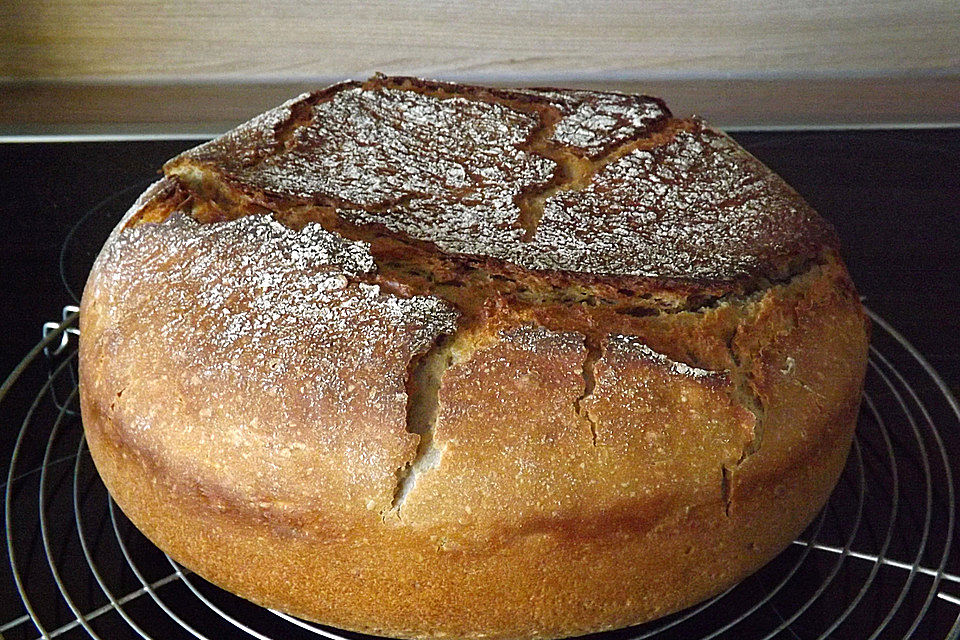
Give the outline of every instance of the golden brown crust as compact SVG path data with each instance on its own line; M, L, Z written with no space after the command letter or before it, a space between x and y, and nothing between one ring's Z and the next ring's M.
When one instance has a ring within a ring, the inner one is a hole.
M459 481L440 494L440 473L410 496L401 521L350 521L326 508L311 513L328 518L297 521L220 497L190 476L171 475L144 456L103 436L115 426L104 408L87 402L85 424L107 427L89 429L90 446L105 482L134 522L177 559L205 577L262 604L349 629L413 637L473 637L481 630L490 637L555 637L638 623L700 601L740 580L789 543L825 501L843 465L856 413L857 375L862 366L863 339L824 339L819 327L830 321L861 322L850 304L802 320L816 325L809 333L803 323L788 352L815 359L838 350L854 357L838 359L831 373L852 381L853 389L834 390L834 382L815 375L805 388L782 376L775 393L786 394L790 407L773 408L765 424L765 445L739 470L729 514L723 500L720 463L735 461L745 434L743 409L732 409L741 439L706 458L697 440L682 438L679 433L700 421L651 432L645 414L621 410L624 394L664 379L643 353L630 364L618 356L609 361L627 385L599 384L594 408L600 427L596 448L591 445L589 427L570 418L559 424L537 408L543 422L524 422L524 434L505 425L497 401L500 394L529 397L511 385L536 385L537 392L555 388L565 404L577 390L572 344L563 358L545 356L521 366L530 353L501 343L471 361L470 370L497 363L483 384L464 370L449 383L450 396L466 396L477 413L452 422L440 423L464 442L462 450L445 461ZM554 475L568 468L559 491L549 492L542 476L528 486L540 489L539 500L516 505L518 494L491 479L516 473L522 454L511 454L538 439L560 443L572 463L540 471ZM830 413L810 400L832 393L846 394ZM655 465L658 459L673 463L655 476L635 473L634 464ZM717 387L697 385L688 380L693 395L710 396ZM481 437L468 434L484 425L496 425ZM789 443L785 437L803 433L803 443ZM675 447L651 456L644 453L658 447ZM776 371L781 362L773 357L765 366ZM665 398L667 406L679 400L674 394Z
M685 151L669 149L670 113L654 99L546 90L510 92L379 77L298 99L238 131L171 162L168 177L150 189L118 226L94 266L81 304L81 404L89 448L108 489L132 521L163 549L198 574L255 602L343 628L402 637L553 638L639 623L695 603L741 580L786 546L823 505L842 469L853 432L866 358L866 319L824 222L794 202L796 217L768 211L782 227L742 245L733 233L724 247L749 258L733 270L706 277L688 260L689 279L668 265L651 277L536 269L496 257L447 252L382 222L345 221L342 199L311 203L258 184L273 159L307 151L296 146L322 130L311 108L349 92L410 92L432 101L469 100L510 112L528 147L571 164L592 162L580 186L552 193L580 218L620 198L606 168L635 152L652 153L652 176ZM773 180L753 159L729 149L720 164L737 165L754 176L730 202L662 210L719 232L730 215L696 218L709 207L758 207L770 201L749 186ZM575 134L562 118L596 116L599 103L638 106L638 118L593 119L607 127ZM541 117L553 118L550 130L535 131ZM536 226L549 229L548 205ZM720 136L686 123L699 136ZM274 164L285 180L291 168Z

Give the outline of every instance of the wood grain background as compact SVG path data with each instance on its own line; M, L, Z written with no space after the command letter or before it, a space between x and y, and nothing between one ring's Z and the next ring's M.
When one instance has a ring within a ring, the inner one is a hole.
M547 84L637 90L664 95L682 113L698 111L722 125L808 124L960 121L960 3L955 0L875 1L819 0L703 0L699 2L572 0L457 2L430 0L369 1L234 0L192 3L157 0L0 0L0 130L93 130L115 126L217 131L307 87L381 71L506 85Z

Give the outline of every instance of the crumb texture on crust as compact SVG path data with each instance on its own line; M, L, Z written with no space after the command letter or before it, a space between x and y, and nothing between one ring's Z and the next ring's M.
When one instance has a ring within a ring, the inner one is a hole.
M192 568L254 600L346 627L412 636L467 633L505 614L513 623L487 625L490 637L554 636L640 622L715 593L771 557L819 509L843 465L865 363L866 323L829 227L791 188L729 138L698 121L676 119L657 98L549 89L501 90L377 76L303 95L167 163L164 178L142 195L111 236L92 270L82 301L81 400L90 448L120 504ZM183 498L194 519L214 517L272 588L250 581L246 570L189 541L157 504L112 479L139 474ZM235 531L245 526L256 531L265 549L313 549L274 568ZM733 551L742 535L756 555L732 559L695 546L712 531L726 537L718 545ZM385 590L399 594L381 627L369 605ZM292 574L304 585L302 593L277 596ZM340 590L355 569L369 586ZM528 605L542 617L528 624L518 612ZM771 514L780 499L789 502L780 523ZM424 620L412 620L409 603L417 603ZM450 618L452 601L467 617Z

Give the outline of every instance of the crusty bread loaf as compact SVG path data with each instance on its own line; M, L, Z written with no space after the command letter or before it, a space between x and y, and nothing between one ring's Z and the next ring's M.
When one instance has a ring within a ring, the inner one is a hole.
M853 432L866 360L867 325L830 228L788 185L727 137L696 119L675 119L661 101L649 97L546 89L509 91L379 76L300 97L168 162L164 177L143 195L109 238L90 275L81 307L81 402L89 449L110 492L131 520L173 558L215 583L255 602L342 628L400 637L550 638L630 625L678 610L726 589L768 561L796 536L824 504L845 462Z

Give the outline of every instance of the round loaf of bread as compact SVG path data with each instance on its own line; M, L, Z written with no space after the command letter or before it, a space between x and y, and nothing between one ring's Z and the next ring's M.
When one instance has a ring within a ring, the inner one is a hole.
M264 606L340 628L405 638L554 638L637 624L691 605L736 584L787 546L823 506L843 469L855 424L867 353L867 323L830 228L787 184L728 137L695 118L675 119L661 100L643 96L546 89L504 90L377 76L303 95L173 159L112 233L89 276L81 306L80 393L86 437L96 466L114 499L136 526L174 559L215 584Z

